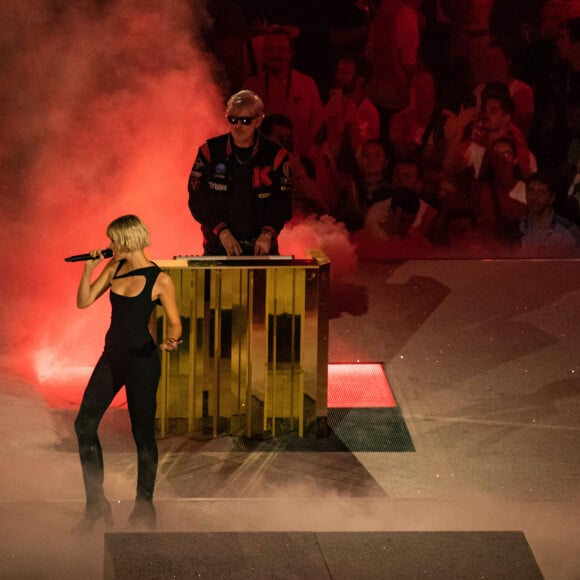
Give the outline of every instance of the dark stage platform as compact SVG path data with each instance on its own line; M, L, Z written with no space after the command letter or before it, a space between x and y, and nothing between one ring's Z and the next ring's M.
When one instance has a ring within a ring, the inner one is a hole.
M377 579L415 580L422 578L433 580L469 580L482 579L505 580L539 580L544 579L522 532L475 532L373 532L365 533L263 532L241 533L230 532L210 533L129 533L105 535L105 580L189 580L193 578L228 580L288 580L336 580Z

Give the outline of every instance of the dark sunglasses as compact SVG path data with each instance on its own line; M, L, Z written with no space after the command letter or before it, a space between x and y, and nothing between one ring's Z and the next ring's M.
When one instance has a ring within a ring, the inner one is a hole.
M250 125L253 120L257 118L257 114L256 116L241 116L229 115L226 117L228 122L229 123L233 125L237 125L239 121L242 125Z

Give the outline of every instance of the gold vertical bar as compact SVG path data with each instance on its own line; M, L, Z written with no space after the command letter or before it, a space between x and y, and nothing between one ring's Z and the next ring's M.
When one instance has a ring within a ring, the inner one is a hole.
M246 362L245 385L246 385L245 398L246 425L245 430L246 437L251 437L251 427L252 411L251 407L252 385L252 365L251 356L254 318L253 317L253 303L254 281L254 271L248 268L247 275L247 313Z
M244 405L242 398L242 393L244 386L244 373L245 365L244 346L246 341L247 325L247 290L244 276L245 268L237 268L232 271L231 304L232 319L231 332L231 367L230 382L228 391L230 415L230 433L239 433Z
M243 339L243 316L241 311L243 307L243 303L241 297L242 292L241 283L241 269L237 268L232 272L231 281L231 301L230 305L231 311L230 380L228 386L228 392L230 423L230 432L235 431L235 424L239 418L240 409L239 405L241 362L241 346Z
M222 269L218 268L213 270L215 285L214 298L215 296L214 309L215 314L214 319L214 375L215 379L214 383L213 414L213 437L217 437L218 433L218 421L220 409L219 401L220 397L221 361L221 305L222 283Z
M270 272L266 271L266 302L264 307L265 309L265 361L263 361L265 369L264 375L263 414L263 422L262 431L264 434L267 430L267 421L269 413L270 387L271 388L270 372L268 367L269 343L268 339L270 330L269 305L268 294L271 287L271 279Z
M268 268L251 268L251 286L249 299L251 304L249 324L251 328L248 351L249 357L249 371L248 394L250 421L250 433L255 433L263 436L265 431L265 423L267 415L267 404L269 399L268 337L268 304L270 288Z
M273 370L275 362L275 358L274 353L272 356L272 365L269 364L270 348L269 337L271 328L275 323L275 318L270 316L274 309L275 299L275 268L268 268L266 271L265 284L266 282L265 294L264 315L265 319L264 352L264 359L262 363L264 366L264 401L263 405L264 409L263 420L263 433L268 432L268 418L272 423L273 415L273 409L271 403L273 392ZM272 342L273 354L275 351L275 346Z
M187 285L189 289L189 293L187 303L187 308L185 312L190 321L189 336L188 365L187 388L187 433L191 435L195 428L195 398L196 378L195 374L197 359L197 346L196 342L197 334L197 300L198 296L197 285L197 271L188 268L187 273Z
M295 359L295 345L294 341L295 335L295 290L296 268L293 267L289 273L289 288L290 294L287 309L289 310L290 320L290 350L289 373L289 384L287 390L289 394L289 403L288 407L289 423L289 428L292 429L294 425L295 409L295 386L294 381Z
M251 328L250 311L249 278L250 271L248 268L242 267L234 271L234 285L232 293L232 360L231 391L234 398L233 410L234 414L231 432L245 431L243 416L247 411L247 398L249 355L248 348Z
M200 414L202 418L201 426L203 435L205 435L208 427L208 415L204 415L204 413L210 414L210 402L213 406L213 400L209 401L214 391L212 384L214 377L210 352L213 345L211 343L211 319L213 288L213 272L212 268L204 268L202 276L203 298L202 306L203 310L202 329L202 340L200 345L202 361L200 372L200 376L202 387L200 402ZM207 408L204 408L204 393L207 393ZM208 292L206 296L206 285Z
M203 406L204 391L207 387L207 382L209 362L209 301L206 301L205 290L205 283L208 273L206 269L196 268L195 272L196 280L195 313L196 317L195 330L195 350L196 354L195 365L194 392L194 401L195 407L194 416L198 416L198 429L203 432L204 427Z
M252 304L250 290L250 270L246 269L241 273L243 282L242 296L244 308L244 339L241 345L241 361L242 365L240 377L241 381L241 389L239 395L239 399L240 411L248 416L247 395L249 387L249 368L250 363L249 348L251 341L252 326L251 322ZM240 423L240 429L242 424Z
M295 269L293 271L293 297L292 352L292 385L298 380L298 407L297 411L298 415L298 436L303 438L304 432L304 384L301 379L302 373L301 367L303 363L302 351L305 336L304 329L304 312L302 296L305 277L302 276L302 272ZM300 335L299 337L300 353L295 353L296 335L296 328L297 320L300 320ZM298 307L297 298L300 291L300 308Z
M277 371L277 355L278 309L278 268L273 268L273 310L272 349L272 384L271 388L272 410L272 436L276 437L276 412L278 380Z
M318 339L317 348L317 376L318 374L316 405L316 411L317 417L327 417L327 396L328 374L329 308L328 301L330 278L330 264L324 257L320 260L325 260L322 264L319 261L317 325L318 330L317 335Z

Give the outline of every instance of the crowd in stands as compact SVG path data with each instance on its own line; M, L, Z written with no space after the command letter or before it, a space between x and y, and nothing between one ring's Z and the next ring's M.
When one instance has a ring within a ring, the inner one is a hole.
M252 89L264 100L266 116L261 131L291 151L294 221L327 215L345 224L361 259L451 257L580 257L580 0L395 0L315 2L317 16L298 3L294 12L274 9L270 3L207 0L215 25L209 42L229 91Z

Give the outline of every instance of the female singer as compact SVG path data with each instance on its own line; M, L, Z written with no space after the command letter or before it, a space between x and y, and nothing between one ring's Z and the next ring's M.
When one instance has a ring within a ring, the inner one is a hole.
M182 330L173 283L170 277L146 257L143 250L150 244L149 232L139 218L133 215L126 215L114 220L106 230L113 256L93 282L91 278L94 270L103 260L102 250L92 250L91 255L96 259L86 260L77 293L77 308L87 308L109 289L112 309L111 323L105 339L104 350L87 385L75 423L86 496L85 512L75 530L82 533L89 532L101 517L107 525L112 525L111 507L105 496L103 488L103 458L97 431L102 416L119 390L125 386L133 436L137 447L138 469L136 501L128 523L134 527L140 526L151 529L155 527L156 515L152 501L158 462L158 454L155 436L156 395L160 374L160 359L152 333L155 306L160 303L168 320L167 336L159 346L161 350L172 351L178 348Z

